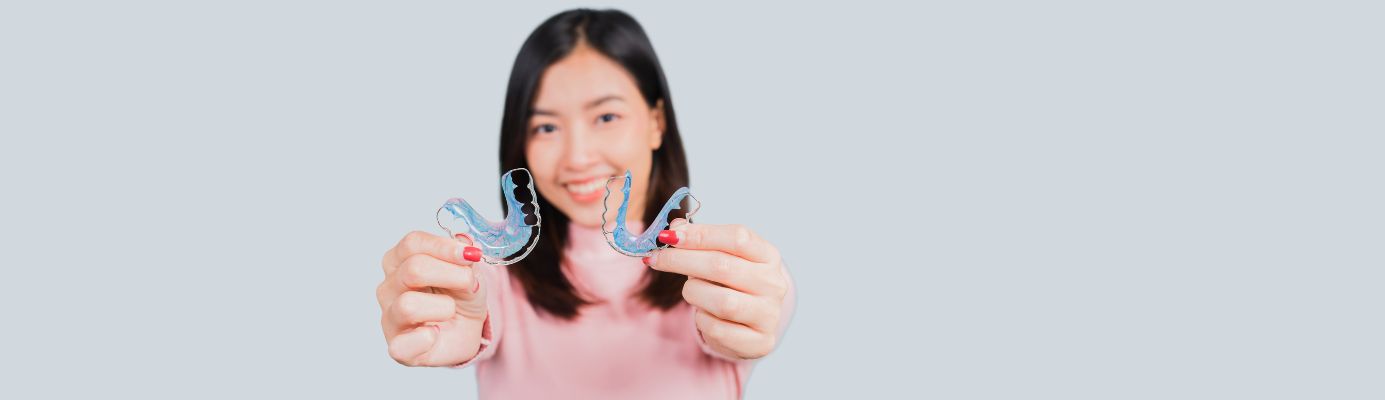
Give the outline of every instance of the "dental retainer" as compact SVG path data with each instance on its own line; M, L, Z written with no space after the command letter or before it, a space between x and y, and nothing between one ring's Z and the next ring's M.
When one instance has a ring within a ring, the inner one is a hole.
M652 223L642 234L635 236L626 227L628 206L630 199L630 190L632 179L631 172L627 170L624 175L622 191L623 199L617 211L614 230L607 230L609 223L606 217L609 211L607 201L611 194L610 183L619 177L607 179L606 194L603 200L602 227L603 236L611 247L622 254L634 257L643 257L669 246L658 243L657 235L669 225L668 217L672 210L681 208L682 201L687 197L692 208L684 218L691 224L693 217L701 207L701 203L691 193L688 187L678 188L666 202Z
M506 213L503 220L494 222L483 217L463 198L453 198L446 201L437 211L435 216L439 226L453 238L465 236L482 251L482 261L494 265L509 265L518 262L527 256L538 241L541 228L541 217L532 175L526 168L518 168L506 172L499 179L505 202ZM465 227L465 232L455 231L443 222L443 210L452 215L452 221L460 221ZM522 171L527 178L527 184L522 187L515 184L512 175L517 171ZM516 192L522 188L527 189L529 202L523 202L517 199ZM524 206L529 206L532 211L525 213Z

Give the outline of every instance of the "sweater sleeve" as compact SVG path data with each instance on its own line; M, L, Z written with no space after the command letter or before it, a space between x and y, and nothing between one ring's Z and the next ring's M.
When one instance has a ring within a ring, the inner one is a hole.
M487 285L487 316L482 328L480 347L476 355L471 359L451 368L464 368L491 358L495 355L504 329L504 305L509 295L510 287L510 282L507 270L488 264L478 263L476 267L481 273L482 283Z

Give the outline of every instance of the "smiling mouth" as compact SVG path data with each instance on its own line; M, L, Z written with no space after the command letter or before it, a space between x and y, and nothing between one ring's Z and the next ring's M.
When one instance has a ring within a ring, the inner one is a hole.
M597 200L604 195L606 184L609 178L601 178L599 177L586 180L567 183L562 185L571 197L578 202L589 202Z

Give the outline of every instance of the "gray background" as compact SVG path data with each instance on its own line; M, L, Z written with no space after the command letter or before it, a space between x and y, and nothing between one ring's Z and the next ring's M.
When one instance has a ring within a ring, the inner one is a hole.
M1382 150L1385 102L1382 8L1365 2L1151 2L1121 5L1067 1L925 4L904 8L859 2L818 6L726 3L662 6L616 3L644 23L666 67L707 222L748 224L783 249L799 288L798 312L780 349L758 366L747 389L750 398L910 397L915 398L1385 398ZM224 2L44 2L0 4L0 141L3 345L1 397L321 397L476 396L472 370L402 368L387 357L373 297L382 252L410 229L429 229L438 201L456 195L494 192L497 134L509 65L528 31L569 4L500 6L434 2L250 1ZM474 196L486 210L499 210L495 195Z

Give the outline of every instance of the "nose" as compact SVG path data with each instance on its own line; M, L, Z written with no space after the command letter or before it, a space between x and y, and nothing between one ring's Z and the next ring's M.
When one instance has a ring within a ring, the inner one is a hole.
M587 129L584 127L579 126L570 130L570 140L566 140L566 145L564 150L562 166L566 169L574 171L584 171L598 162L599 158L596 153L597 149L591 142Z

